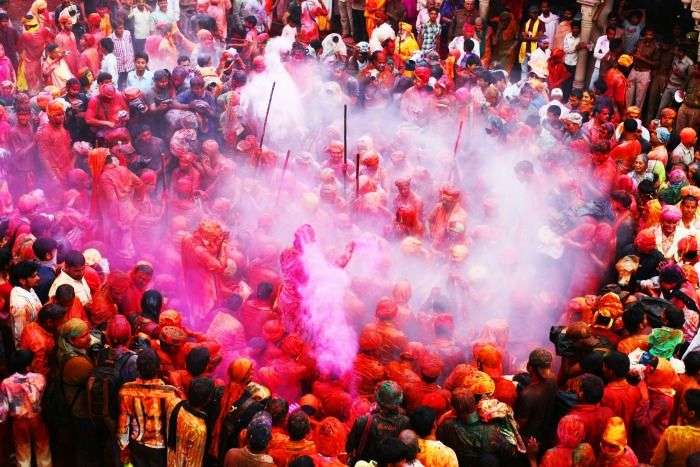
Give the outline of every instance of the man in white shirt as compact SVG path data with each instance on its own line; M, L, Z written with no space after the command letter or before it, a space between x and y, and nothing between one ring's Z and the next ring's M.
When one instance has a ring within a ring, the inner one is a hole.
M151 12L149 7L144 0L139 0L136 6L132 8L129 14L129 18L133 20L134 27L133 42L134 53L144 52L146 38L150 35L151 29Z
M107 37L100 40L99 47L102 57L100 72L109 73L114 81L118 80L119 74L117 64L117 59L113 52L114 52L114 43L111 38Z
M611 26L606 29L606 34L599 37L596 41L593 51L593 55L595 59L594 67L590 82L589 89L593 90L595 82L597 82L600 76L601 61L608 55L610 48L610 41L614 39L616 34L616 27Z
M56 294L56 290L60 285L68 284L72 286L75 292L75 296L79 299L82 305L84 306L90 303L92 299L90 289L84 277L85 265L85 259L81 252L73 250L66 253L64 260L64 265L61 272L54 281L49 291L49 299L53 298Z
M138 88L144 95L152 89L153 85L153 72L147 68L148 62L148 55L144 53L136 53L134 61L135 69L129 72L127 77L126 88Z
M545 31L543 36L547 38L551 42L553 41L556 30L559 23L559 18L556 14L552 13L550 8L549 1L545 0L540 3L540 9L541 13L538 18L543 24L544 22Z
M456 36L448 45L448 49L451 53L454 49L460 51L460 56L457 61L457 63L461 63L465 55L464 45L467 40L471 40L474 46L471 52L477 56L480 56L480 45L478 40L475 36L475 26L466 22L463 27L462 36Z
M17 346L24 327L31 322L35 321L42 306L41 302L33 288L39 285L40 278L38 271L38 265L32 261L22 261L14 266L10 272L10 278L11 282L14 286L11 291L10 296L10 317L12 328L13 337Z
M176 21L172 13L169 9L168 2L167 0L158 0L156 8L151 12L150 16L151 24L150 28L151 32L155 31L158 24L163 23L171 24Z

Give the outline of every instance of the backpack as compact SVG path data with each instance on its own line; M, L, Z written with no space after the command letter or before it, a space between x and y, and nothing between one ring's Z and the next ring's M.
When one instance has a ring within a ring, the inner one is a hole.
M63 382L63 375L65 363L59 366L59 371L53 377L48 378L45 391L41 401L41 407L42 413L49 427L56 430L64 427L72 421L72 411L74 406L85 387L83 386L78 387L76 393L69 401L65 391L67 384Z
M118 358L107 357L99 366L95 367L87 383L88 410L90 417L94 420L117 420L119 411L119 391L121 387L125 382L121 376L121 372L132 356L137 355L133 352L129 351L124 353Z

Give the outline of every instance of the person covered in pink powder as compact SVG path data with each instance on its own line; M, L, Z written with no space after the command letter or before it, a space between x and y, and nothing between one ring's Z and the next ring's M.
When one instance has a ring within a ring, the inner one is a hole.
M9 81L15 84L16 80L16 71L13 66L11 60L6 56L4 47L0 43L0 82Z
M316 0L306 0L301 3L301 26L298 34L297 35L297 40L302 43L307 45L311 42L320 38L319 26L315 19L320 16L324 16L328 15L328 11L323 2Z

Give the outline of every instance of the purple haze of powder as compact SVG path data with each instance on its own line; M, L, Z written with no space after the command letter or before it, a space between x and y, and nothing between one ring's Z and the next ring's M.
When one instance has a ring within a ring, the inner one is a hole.
M344 295L350 284L350 278L342 268L327 260L319 244L312 240L304 240L302 258L302 263L308 276L308 281L299 288L303 304L301 308L303 315L300 320L318 363L319 370L339 375L351 370L357 351L357 338L355 330L347 323L344 306Z

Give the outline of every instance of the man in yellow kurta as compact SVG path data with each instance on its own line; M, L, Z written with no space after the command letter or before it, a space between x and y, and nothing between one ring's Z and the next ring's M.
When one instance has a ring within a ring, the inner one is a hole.
M210 378L200 377L194 379L190 385L187 400L172 399L168 400L167 418L168 422L167 435L167 467L201 467L203 464L207 438L206 414L204 410L210 401L214 392L214 384Z
M405 62L412 57L414 53L421 49L420 48L412 32L412 28L411 24L404 22L399 22L399 36L397 40L397 45L398 53L403 62Z

